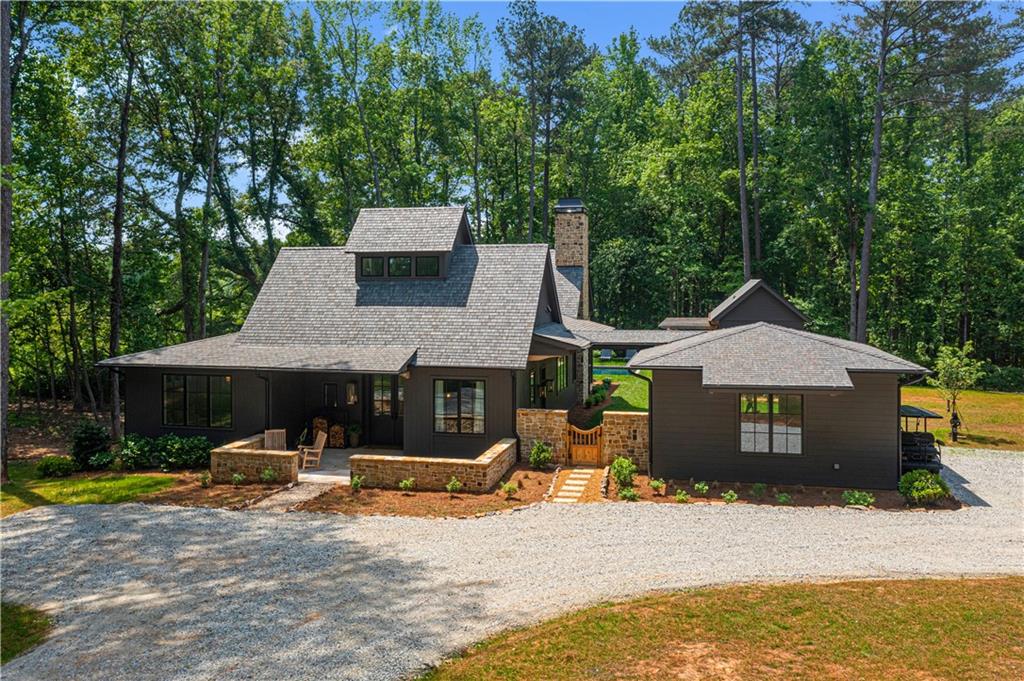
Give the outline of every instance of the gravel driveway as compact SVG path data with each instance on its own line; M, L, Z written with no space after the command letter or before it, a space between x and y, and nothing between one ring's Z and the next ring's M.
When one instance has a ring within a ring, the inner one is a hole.
M47 608L56 617L56 632L46 644L4 666L4 679L310 679L314 678L389 679L406 675L489 634L598 601L657 590L736 581L1009 573L1024 574L1024 453L962 452L946 455L950 479L975 507L955 512L905 513L733 506L631 504L545 505L520 512L464 521L232 512L137 505L48 507L3 520L3 598Z

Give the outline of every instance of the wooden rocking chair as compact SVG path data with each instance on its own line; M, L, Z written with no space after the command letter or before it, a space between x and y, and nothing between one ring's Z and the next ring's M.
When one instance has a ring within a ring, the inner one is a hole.
M321 458L327 439L327 432L323 431L319 431L316 436L314 445L310 446L299 446L299 452L301 467L303 470L311 466L319 467Z

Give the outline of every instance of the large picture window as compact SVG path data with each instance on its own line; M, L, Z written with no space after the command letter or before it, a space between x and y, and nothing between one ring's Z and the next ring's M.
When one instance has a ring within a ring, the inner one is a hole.
M740 451L746 453L802 454L802 395L759 393L745 393L740 395L739 404L740 436Z
M162 412L164 425L223 428L232 428L232 389L230 376L187 375L165 374L163 378Z
M440 433L485 434L485 382L480 380L458 380L436 379L434 383L434 431Z

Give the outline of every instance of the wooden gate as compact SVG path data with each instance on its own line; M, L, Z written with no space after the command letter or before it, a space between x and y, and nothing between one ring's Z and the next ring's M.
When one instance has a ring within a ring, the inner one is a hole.
M570 464L600 465L602 457L602 425L588 430L579 429L568 423L566 436L568 455Z

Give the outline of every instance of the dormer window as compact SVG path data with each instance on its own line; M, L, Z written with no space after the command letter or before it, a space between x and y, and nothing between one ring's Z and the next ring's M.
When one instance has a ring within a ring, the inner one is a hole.
M412 258L409 256L390 256L388 259L388 277L408 277L412 275Z
M365 277L380 277L384 275L384 258L375 256L363 256L361 259L361 275Z
M416 277L434 277L439 276L440 271L439 256L418 256L416 259Z

